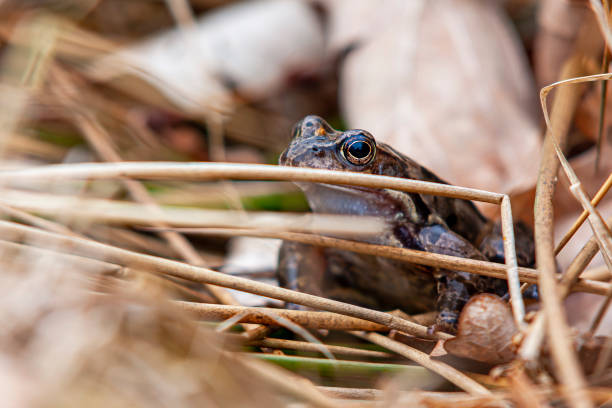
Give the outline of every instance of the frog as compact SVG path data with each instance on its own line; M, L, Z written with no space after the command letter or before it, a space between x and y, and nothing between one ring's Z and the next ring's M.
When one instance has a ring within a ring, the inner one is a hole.
M508 287L506 280L455 270L448 270L349 251L288 241L284 241L280 248L277 274L280 286L302 292L379 310L400 310L409 314L437 311L437 316L429 330L456 333L460 312L470 298L481 293L491 293L507 298ZM499 222L494 222L485 217L471 201L462 199L394 190L319 183L297 182L304 194L313 213L382 217L387 226L382 233L358 238L361 242L417 250L478 260L504 263L503 239ZM290 143L279 157L279 165L286 166L346 171L403 178L437 183L448 184L425 167L385 143L377 142L372 134L363 129L335 130L321 117L309 114L294 126ZM534 245L531 228L519 221L514 227L518 265L530 267L535 264ZM529 296L536 298L538 293L534 287Z

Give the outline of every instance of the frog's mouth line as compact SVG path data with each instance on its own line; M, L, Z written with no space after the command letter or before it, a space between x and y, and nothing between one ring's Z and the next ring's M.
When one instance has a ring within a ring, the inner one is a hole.
M320 187L329 188L329 189L342 191L350 194L354 194L358 191L368 193L376 193L377 191L381 191L381 189L374 189L365 187L345 185L340 185L324 183L304 182L295 182L304 192Z
M314 212L376 216L389 217L393 217L397 212L402 210L400 205L398 208L398 201L391 192L385 189L372 189L363 187L340 185L335 185L323 183L306 183L300 182L296 184L304 191L311 208Z

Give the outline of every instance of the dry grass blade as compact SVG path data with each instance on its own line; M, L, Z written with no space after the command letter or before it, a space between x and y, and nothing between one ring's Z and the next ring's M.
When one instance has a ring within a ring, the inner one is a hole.
M108 226L106 225L98 224L93 227L90 227L85 230L81 228L78 230L82 233L85 233L94 240L107 243L112 245L134 250L138 252L150 253L168 258L176 258L180 256L163 241L155 237L136 232L125 228ZM213 264L217 264L216 260Z
M500 205L504 195L481 190L436 183L394 177L318 169L249 164L196 162L188 163L164 162L121 162L117 163L87 163L54 165L0 172L0 181L7 186L14 185L21 186L29 181L67 180L90 179L88 180L130 178L166 180L187 180L196 181L233 179L250 180L273 180L296 181L338 184L374 188L386 188L409 192L415 192L485 202Z
M612 237L610 232L598 211L592 205L575 173L569 164L555 138L551 137L550 139L559 160L571 184L570 190L577 200L589 214L588 219L590 223L598 242L600 249L608 267L612 269ZM575 84L591 81L599 74L594 76L579 77L557 82L542 88L540 92L540 99L548 131L554 135L548 112L546 100L548 93L553 89L562 85ZM607 79L612 78L612 74L605 74Z
M559 137L559 143L563 146L569 128L571 117L581 94L581 87L563 87L558 90L552 112L554 127L549 127L541 155L540 171L536 188L536 197L534 210L535 218L535 232L536 256L539 275L539 285L551 349L553 359L558 370L560 380L566 387L564 394L571 406L577 408L588 408L593 406L586 390L586 382L572 344L568 326L558 293L555 272L553 233L553 212L552 199L559 165L555 150L555 137ZM564 64L561 75L564 79L581 75L584 69L580 57L574 57ZM534 327L528 335L533 339L542 337L542 332Z
M570 190L578 202L583 206L584 210L588 212L588 219L596 238L603 257L609 268L612 269L612 234L603 221L603 219L597 210L593 207L580 182L567 161L557 144L555 144L555 149L558 157L571 183Z
M588 197L575 173L569 164L557 142L554 137L550 137L558 158L571 184L570 190L576 199L583 207L584 211L588 212L588 219L600 250L606 264L611 271L612 269L612 234L599 213L594 207ZM600 324L612 299L612 290L606 296L606 298L598 310L588 332L592 335ZM542 107L548 130L552 133L552 129L546 103L546 97L551 90L560 85L560 83L555 83L541 89L540 95ZM590 80L590 77L583 77L579 78L573 78L567 81L562 81L564 84L585 82Z
M0 203L0 212L3 213L20 221L36 227L61 234L73 236L81 236L75 233L63 225L28 213L12 207L3 203Z
M263 338L265 339L249 341L245 344L252 346L280 349L285 349L312 352L320 352L320 349L318 345L307 342L281 339L271 338ZM326 344L325 347L331 352L337 355L341 355L353 357L378 358L390 358L395 355L386 352L363 349L343 346L339 346Z
M253 212L191 208L159 207L159 211L151 212L146 204L142 204L113 200L93 199L76 196L66 196L10 190L0 190L0 207L4 204L23 210L56 217L65 217L66 208L71 208L70 215L71 219L82 219L93 222L111 224L126 224L144 226L154 226L162 224L167 226L182 227L260 228L308 232L354 234L362 236L381 234L386 227L386 222L380 217L317 214L313 213L302 214L263 212Z
M587 218L590 213L584 209L581 214L561 240L555 249L555 254L559 253ZM595 208L607 193L612 186L612 173L597 192L590 203Z
M357 336L384 347L401 355L415 362L445 378L460 388L473 395L491 395L490 391L480 384L462 373L458 370L444 363L438 361L432 360L430 356L405 344L401 343L379 334L374 333L352 332Z
M390 314L352 305L286 289L242 278L224 274L202 267L197 267L179 262L137 253L91 241L83 240L78 238L66 237L13 223L0 221L0 235L6 240L18 242L24 242L34 246L52 249L61 252L66 252L140 269L147 271L165 274L201 283L206 283L225 287L272 298L360 318L382 324L390 328L405 332L412 335L425 338L432 338L425 326L419 325ZM433 335L434 338L445 339L453 337L445 333L438 332Z
M216 321L229 319L237 314L242 314L242 321L250 323L269 325L277 325L277 323L268 313L273 313L277 316L290 320L304 327L314 329L343 330L378 331L384 331L389 329L386 326L368 321L335 313L326 312L308 311L254 307L209 304L179 301L173 303L183 310L193 314L198 317L203 319Z
M558 287L559 296L562 300L569 294L571 289L576 283L586 267L597 253L598 249L597 243L594 237L586 243L576 256L570 265L561 277ZM529 332L519 350L519 354L524 361L534 361L539 353L539 349L544 337L544 315L542 311L539 311L529 330Z
M76 270L90 271L94 271L98 274L103 275L114 275L123 269L120 265L76 255L60 253L52 250L38 248L26 245L0 239L0 250L3 259L17 260L22 259L34 259L46 257L48 259L62 260L62 264L66 269L73 268ZM366 330L364 329L356 329L359 330Z
M378 389L352 388L337 387L319 386L318 389L324 394L334 398L350 399L361 400L373 400L382 399L385 395L384 391Z
M525 324L524 320L525 314L525 309L521 291L518 267L518 263L515 249L514 228L512 220L512 212L510 198L505 195L501 202L502 222L502 231L506 268L506 277L510 295L511 307L515 323L520 330L525 329Z
M318 351L322 353L325 357L331 360L335 360L335 358L329 349L320 341L314 336L302 327L291 320L286 318L279 315L274 311L270 310L262 310L261 313L262 313L272 320L278 325L286 328L301 336L305 340L317 347Z
M416 391L401 391L395 395L397 406L413 406L442 407L449 406L465 408L478 407L504 407L508 405L503 400L508 398L506 394L499 393L488 395L475 396L462 392L437 392L414 390ZM383 391L376 389L354 388L330 387L320 387L317 388L327 396L339 398L363 400L382 400L381 403L389 403L389 395Z
M266 383L273 385L281 391L297 397L306 401L315 406L329 408L333 408L338 407L338 404L324 395L309 381L290 372L262 362L254 359L245 358L226 352L225 355L229 358L238 361L252 373L254 377L259 379Z
M240 312L235 314L222 322L215 329L216 333L221 333L225 332L235 325L239 323L246 317L247 317L250 312L248 310L244 310Z
M601 91L599 115L598 126L596 149L595 170L598 171L601 158L602 142L604 138L604 130L606 106L608 90L607 81L603 81L601 84ZM607 41L605 42L601 68L601 73L605 73L608 71L609 59L609 54L606 49L607 47ZM608 0L602 0L603 5L603 9L605 12L606 19L610 12L610 6Z

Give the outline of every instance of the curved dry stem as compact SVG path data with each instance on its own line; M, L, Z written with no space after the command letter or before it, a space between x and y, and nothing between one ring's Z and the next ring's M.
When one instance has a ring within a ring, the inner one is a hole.
M238 355L234 353L224 352L224 355L235 361L237 367L243 367L247 369L253 377L258 379L275 387L280 391L293 395L308 402L312 406L328 408L337 408L337 402L321 393L310 381L291 372L255 359L247 358L243 355Z
M568 231L560 241L555 249L555 255L559 253L569 241L584 222L588 218L589 212L584 209L579 217ZM591 204L595 208L607 193L612 186L612 174L610 174L607 179L600 188L592 199Z
M72 254L63 253L50 249L39 248L4 240L4 236L0 241L0 259L9 260L13 263L25 259L42 259L40 258L52 259L56 262L61 262L63 268L68 269L73 268L77 270L95 271L101 275L114 275L123 269L122 266L104 261ZM356 329L360 331L365 329Z
M7 186L21 186L28 181L59 180L126 178L169 180L190 180L194 181L238 179L247 180L275 180L329 183L374 188L387 188L401 191L435 195L472 200L496 204L501 204L504 195L481 190L423 181L376 175L318 169L248 164L195 162L191 163L159 162L120 162L118 163L89 163L52 165L0 172L0 182Z
M4 203L0 202L0 213L3 213L20 221L45 230L71 236L78 236L82 237L81 235L72 231L64 225L45 219L13 207Z
M493 395L490 391L480 384L467 376L458 370L444 363L434 360L427 354L402 343L398 342L380 334L374 333L352 332L356 336L362 338L386 348L399 354L436 373L445 378L460 388L473 395Z
M260 340L247 341L245 345L278 349L284 349L313 352L321 352L318 346L309 342L290 340L271 338L265 338ZM395 355L386 352L363 349L344 346L330 345L326 344L327 349L337 355L341 355L354 357L377 358L391 358Z
M331 312L308 311L255 307L223 305L181 301L173 301L174 305L202 319L215 321L226 320L240 313L248 312L242 319L243 322L267 325L279 325L267 312L273 313L280 317L290 320L304 327L314 329L341 330L380 331L385 331L389 329L386 326L369 321Z
M70 218L105 224L124 224L142 226L154 226L162 224L169 227L207 227L230 228L259 228L306 232L357 234L361 236L381 234L388 225L382 217L308 213L284 213L259 211L254 212L193 208L159 207L159 211L149 212L146 204L142 204L116 200L84 198L77 196L60 196L49 194L26 192L14 190L0 190L0 212L7 204L14 208L54 217L66 217L66 208L70 208ZM50 222L36 217L39 222L30 221L30 224L43 227ZM20 211L21 220L29 214Z
M553 359L558 370L560 380L566 387L565 395L571 406L578 408L591 408L592 404L586 390L586 382L572 344L568 326L558 294L555 272L556 268L554 256L553 231L553 208L552 201L559 164L556 155L557 139L563 146L571 120L571 115L575 110L582 89L575 87L562 87L557 93L553 110L554 124L553 128L545 106L545 99L550 87L540 93L548 129L541 155L541 160L538 180L536 188L535 212L535 234L536 256L539 275L538 279L549 340ZM576 57L569 60L563 67L562 76L566 78L580 75L583 70L580 58ZM532 329L528 337L535 338L541 332ZM557 82L556 84L581 82L573 79ZM595 76L585 80L598 80Z
M331 360L335 360L335 358L327 346L320 341L313 335L298 324L291 320L279 315L275 311L268 309L260 311L260 312L272 320L279 326L283 327L299 335L311 344L316 347L318 351L322 353L327 358Z
M588 211L588 218L599 245L606 264L612 269L612 239L611 234L598 211L593 206L571 166L565 157L559 144L555 138L550 138L551 143L568 179L571 183L570 190L576 199L583 207L584 211ZM580 77L554 83L541 89L540 94L541 103L547 127L549 133L554 134L550 119L548 113L546 101L548 93L553 89L561 85L572 84L577 84L592 81L594 77L598 77L601 75L592 75L590 76ZM609 75L606 79L610 79ZM610 74L603 74L605 76Z

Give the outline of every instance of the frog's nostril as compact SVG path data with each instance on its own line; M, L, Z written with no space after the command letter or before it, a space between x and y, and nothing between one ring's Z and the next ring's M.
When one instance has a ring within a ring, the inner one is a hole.
M314 153L318 153L319 152L319 148L317 146L313 146L312 149L312 150Z

